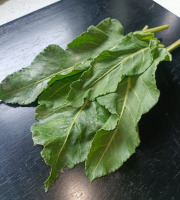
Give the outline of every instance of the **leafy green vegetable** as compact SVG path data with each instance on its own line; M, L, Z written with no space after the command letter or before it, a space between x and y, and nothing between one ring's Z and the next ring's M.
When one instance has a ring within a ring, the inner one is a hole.
M93 137L98 129L102 127L107 120L109 116L109 112L96 102L88 103L87 100L81 108L75 108L67 106L63 108L61 108L56 112L45 118L38 123L36 123L30 128L33 134L33 138L34 144L39 144L45 146L41 154L47 164L51 166L52 168L51 172L49 177L45 183L45 188L47 192L50 186L58 177L58 171L62 172L64 167L72 168L77 164L85 160L89 151L90 147Z
M71 55L59 47L54 45L52 45L47 47L44 51L37 56L31 65L31 66L20 70L8 76L2 82L0 86L0 95L1 99L7 103L11 103L28 104L35 100L40 93L46 88L50 85L50 80L54 77L58 75L64 77L72 73L73 75L74 64L74 60ZM51 82L55 81L55 77L53 81Z
M105 94L115 92L117 88L118 84L123 78L125 76L137 75L142 73L150 66L153 61L153 57L154 51L157 47L160 42L156 39L155 39L152 33L148 33L144 34L140 32L134 32L136 33L131 33L125 36L116 47L111 50L107 50L102 52L99 56L95 58L91 65L93 66L89 70L85 71L81 78L72 84L70 94L69 92L68 100L71 101L73 106L76 107L82 106L85 98L91 101L97 97Z
M47 192L52 183L53 184L58 177L58 172L63 171L64 167L72 168L79 163L85 161L85 165L86 173L91 182L96 178L105 175L118 169L135 151L140 142L138 131L138 123L142 115L150 110L157 103L159 96L159 92L156 86L155 73L158 64L163 60L168 61L172 59L169 51L179 45L180 41L170 46L166 50L152 32L168 29L167 25L150 29L146 26L143 30L128 34L123 37L123 29L121 25L117 20L108 18L104 20L96 26L92 26L84 33L71 42L65 51L56 45L50 45L41 53L36 57L30 67L25 68L6 77L0 85L0 98L7 103L12 103L27 104L33 102L39 95L38 104L36 111L36 119L40 121L31 126L32 137L35 145L43 145L44 147L41 154L47 164L51 166L50 176L45 183L45 189Z
M8 76L4 79L0 85L0 99L7 103L17 103L21 105L30 103L36 100L40 93L50 86L55 81L72 75L83 71L87 69L91 60L95 57L102 51L109 48L113 47L116 43L122 39L123 35L123 29L121 24L117 20L108 18L102 21L99 25L95 26L91 26L88 30L69 44L66 51L56 45L52 45L48 46L45 50L38 55L29 67L20 70Z
M152 64L143 74L136 76L131 76L124 78L122 82L120 83L116 92L116 107L119 118L117 125L114 126L114 113L112 116L111 120L108 120L108 124L106 124L99 130L95 136L89 153L86 162L86 173L90 180L92 181L96 178L107 174L116 170L135 152L135 148L139 145L140 142L137 125L141 117L141 115L147 112L157 103L159 95L159 91L156 87L155 78L155 71L160 61L172 59L166 49L158 49L155 54L155 58ZM109 95L106 96L100 97L99 96L101 104L107 107L108 105L111 106L111 101L104 101ZM110 124L112 129L109 128Z

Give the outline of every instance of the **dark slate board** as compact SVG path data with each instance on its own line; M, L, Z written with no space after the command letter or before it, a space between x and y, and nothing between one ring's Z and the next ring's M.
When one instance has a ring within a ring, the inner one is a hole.
M142 200L180 200L180 84L180 49L178 48L173 53L173 62L161 63L158 68L156 76L158 87L162 93L159 102L148 114L144 115L140 123L140 129L141 145L137 149L137 153L132 156L119 170L107 176L96 180L90 185L84 171L84 163L80 164L72 170L65 169L65 171L51 188L48 193L44 192L43 182L47 179L50 169L44 162L40 155L41 146L34 147L31 137L30 126L35 122L34 115L36 103L27 107L23 107L14 105L6 105L0 101L0 199L5 200L74 200ZM65 48L68 43L86 29L92 24L96 25L102 20L107 17L111 17L120 20L124 27L126 33L141 29L147 24L151 27L158 26L164 24L170 24L170 29L157 35L165 45L169 45L180 37L180 19L171 13L150 0L74 0L62 0L62 1L45 8L7 24L0 27L0 81L7 75L23 67L28 66L37 54L41 51L49 44L57 44Z

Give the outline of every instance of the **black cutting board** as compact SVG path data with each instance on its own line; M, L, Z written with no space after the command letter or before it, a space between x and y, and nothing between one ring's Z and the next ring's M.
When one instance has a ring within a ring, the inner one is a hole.
M65 169L65 171L50 189L48 193L45 193L43 183L49 175L50 167L46 165L40 155L41 146L33 146L30 130L31 125L35 122L34 114L36 103L29 106L6 105L0 101L0 199L3 200L74 200L145 200L180 200L180 84L180 47L173 52L173 61L160 63L156 75L157 85L161 92L161 95L158 103L148 114L144 115L140 122L140 129L141 145L137 148L137 152L117 171L107 176L96 180L90 185L88 179L85 175L83 163L71 170ZM91 24L96 25L102 20L107 17L115 18L121 21L124 27L125 33L141 29L147 24L151 27L158 26L164 24L170 24L170 28L166 31L157 34L156 36L161 39L163 44L168 45L180 38L180 19L171 13L150 0L64 0L26 16L0 27L0 81L7 75L23 67L28 66L37 54L50 44L57 44L64 48L73 39L88 28Z

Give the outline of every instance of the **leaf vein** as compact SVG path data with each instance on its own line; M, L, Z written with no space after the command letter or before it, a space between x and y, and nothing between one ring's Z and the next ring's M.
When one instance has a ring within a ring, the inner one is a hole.
M148 49L148 47L144 48L140 50L139 50L136 52L126 57L115 65L101 76L88 86L86 89L88 89L95 85L97 82L103 78L108 74L115 69L120 65L124 65L123 64L127 59L131 58L135 55L141 52L142 51L146 51L144 50Z
M129 76L128 81L126 92L124 99L124 101L120 115L119 121L115 130L114 131L114 132L109 142L102 155L97 164L92 173L93 174L95 170L96 170L104 156L108 149L114 139L114 138L118 131L118 127L120 123L120 121L124 112L126 106L127 98L128 100L128 95L130 87L130 83L131 79Z
M67 134L64 142L57 156L56 162L55 162L57 165L57 161L58 161L61 154L65 146L67 141L72 128L79 116L82 111L86 106L88 102L89 101L86 101L83 106L82 106L78 112L75 116L67 132Z

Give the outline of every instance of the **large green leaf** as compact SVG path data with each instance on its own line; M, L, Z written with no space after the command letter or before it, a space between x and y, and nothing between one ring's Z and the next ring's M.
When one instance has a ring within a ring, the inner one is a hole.
M159 95L159 91L156 87L155 78L155 72L156 68L160 61L165 60L169 60L170 56L166 49L158 49L156 52L154 61L150 68L149 68L142 74L137 76L133 76L125 77L123 81L120 83L116 92L117 96L116 101L116 108L119 115L119 119L116 126L114 122L114 113L108 121L108 124L105 124L96 134L91 147L86 163L86 173L90 180L92 181L96 178L107 174L116 170L134 153L137 146L139 145L140 141L138 133L137 124L140 119L141 115L147 112L157 103ZM103 98L106 98L106 96L102 97L98 97L102 100L98 101L104 105L105 105ZM111 127L112 129L110 130L110 124L114 124ZM107 103L111 105L111 102ZM107 104L106 107L110 107Z
M102 127L109 117L109 113L104 107L99 104L95 102L90 103L89 104L87 100L84 105L80 108L67 107L61 108L51 115L45 118L38 123L35 123L31 128L33 135L33 140L35 145L38 144L45 146L41 154L47 164L51 166L51 171L49 177L45 183L46 192L50 186L58 177L58 172L63 171L64 167L72 168L77 164L85 160L89 151L90 146L94 136L97 130Z
M75 66L74 65L75 61L72 56L72 55L62 49L58 46L54 45L50 45L41 53L36 57L31 66L20 70L8 76L4 79L0 85L0 98L7 103L11 103L28 104L34 101L41 92L54 82L56 79L55 77L52 81L52 78L57 76L60 78L58 79L68 76L80 71L78 70L74 71ZM83 65L86 67L88 65Z
M11 103L28 104L36 100L39 94L49 86L55 81L82 71L86 70L89 66L90 61L95 57L101 52L106 49L112 48L123 36L123 29L121 24L117 20L108 18L102 21L99 25L95 26L91 26L88 30L68 45L68 49L66 51L55 45L50 45L42 52L38 55L29 67L20 70L8 76L4 79L0 85L0 99L7 103Z
M150 33L144 34L140 32L134 32L136 33L131 33L127 35L117 44L116 48L109 50L103 51L99 56L95 58L91 65L93 65L88 70L84 72L81 78L72 84L70 93L67 100L72 101L72 106L79 107L83 105L85 97L86 98L91 101L92 101L97 97L101 95L106 95L104 94L115 92L117 88L118 84L124 76L133 75L137 75L142 73L150 66L153 61L153 55L156 48L159 43L158 39L154 39L154 35Z
M84 60L88 58L93 58L95 57L104 50L115 48L117 44L123 37L123 28L119 21L115 19L112 19L108 18L100 22L96 27L94 26L90 26L87 31L88 32L83 33L69 44L68 45L67 51L74 55L77 59Z

